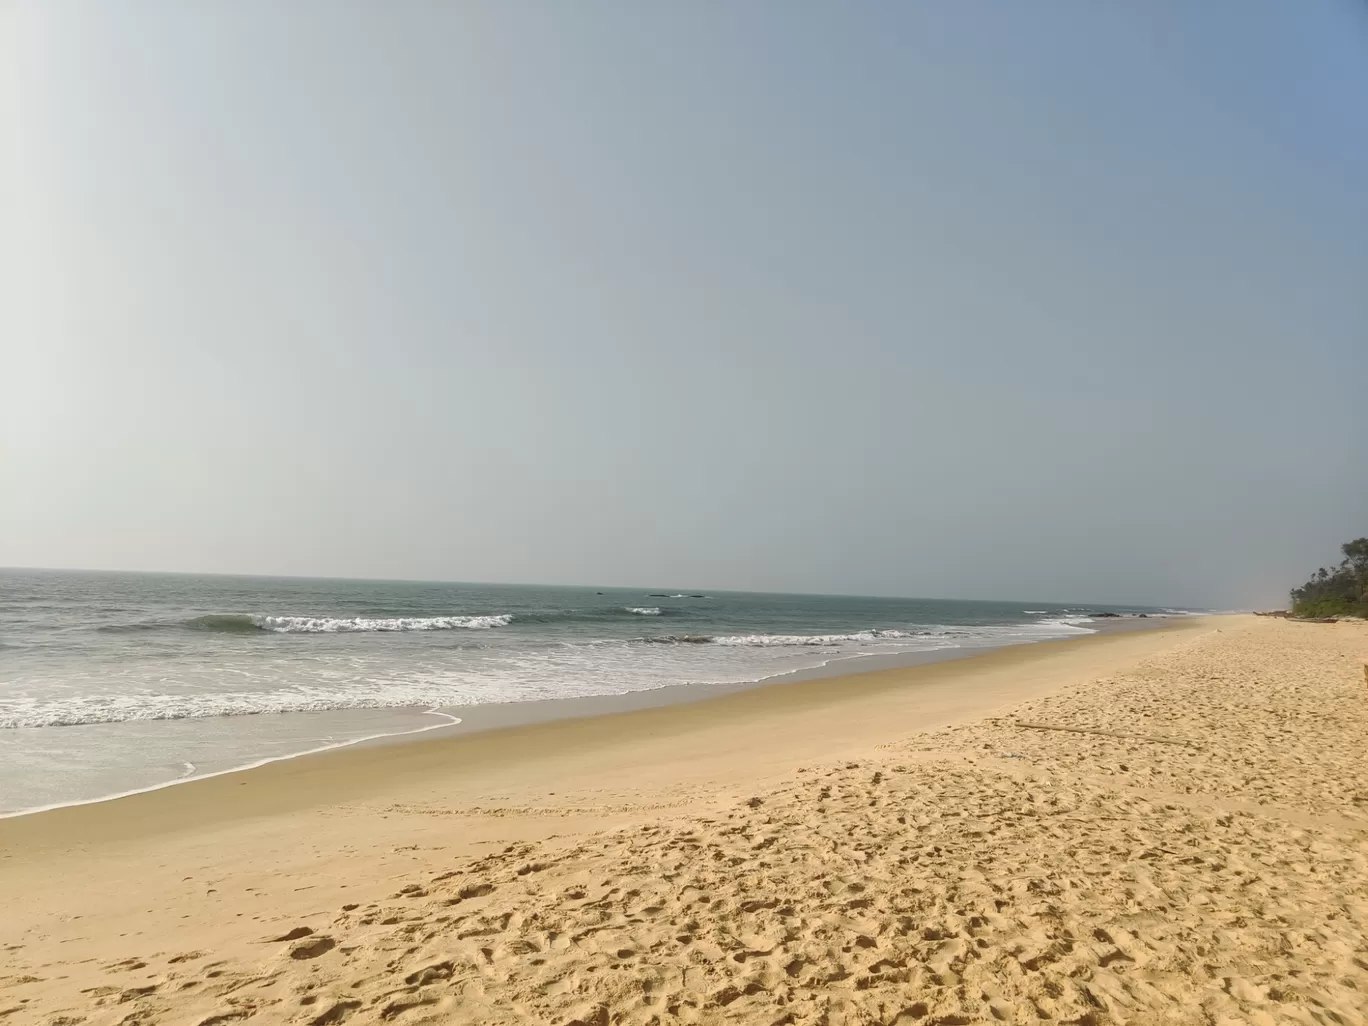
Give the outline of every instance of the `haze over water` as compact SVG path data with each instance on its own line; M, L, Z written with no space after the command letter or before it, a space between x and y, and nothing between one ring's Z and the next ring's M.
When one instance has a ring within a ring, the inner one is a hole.
M0 566L559 583L693 581L739 591L1076 599L1270 609L1368 519L1364 279L1368 279L1368 10L1361 2L704 4L73 3L13 0L0 8L0 133L0 262L0 345L7 388L0 406Z

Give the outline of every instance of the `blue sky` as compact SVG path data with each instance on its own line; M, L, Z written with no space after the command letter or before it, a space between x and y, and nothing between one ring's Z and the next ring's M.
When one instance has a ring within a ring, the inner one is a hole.
M0 564L679 586L1245 606L1272 604L1368 522L1368 14L1358 3L1042 4L660 4L56 3L7 7L6 325Z

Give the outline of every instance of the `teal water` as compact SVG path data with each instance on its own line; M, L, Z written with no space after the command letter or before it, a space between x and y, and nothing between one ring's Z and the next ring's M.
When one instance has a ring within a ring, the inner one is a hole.
M1018 643L1085 633L1097 627L1089 612L1164 614L1146 607L1062 607L1054 604L751 594L658 588L624 589L0 570L0 813L96 798L379 735L401 734L449 724L466 706L617 694L681 684L749 682L846 658Z

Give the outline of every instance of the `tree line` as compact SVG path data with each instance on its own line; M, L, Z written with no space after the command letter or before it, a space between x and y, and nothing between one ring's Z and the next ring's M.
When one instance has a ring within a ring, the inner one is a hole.
M1296 616L1317 617L1344 615L1368 616L1368 536L1343 544L1341 548L1344 558L1338 566L1332 569L1321 567L1303 586L1291 590L1291 613Z

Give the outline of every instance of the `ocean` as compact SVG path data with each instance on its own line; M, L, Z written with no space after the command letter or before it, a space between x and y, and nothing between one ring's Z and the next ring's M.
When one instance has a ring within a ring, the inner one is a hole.
M738 593L662 588L557 587L0 569L0 815L96 799L365 740L440 729L490 704L613 695L685 684L739 684L859 657L1002 645L1078 635L1098 629L1091 612L1161 615L1182 612L1144 607L1061 606L1042 602L991 602Z

